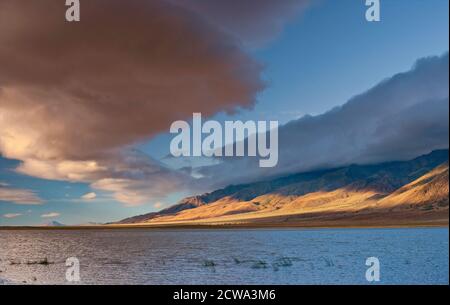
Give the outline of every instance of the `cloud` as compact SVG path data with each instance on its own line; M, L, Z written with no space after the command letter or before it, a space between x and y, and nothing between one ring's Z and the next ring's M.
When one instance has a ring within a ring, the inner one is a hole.
M221 2L181 3L180 1L94 0L83 2L80 23L67 23L64 18L67 7L56 0L2 0L0 6L0 152L4 157L22 161L17 172L41 178L92 183L94 188L113 192L116 199L129 205L142 204L165 192L180 190L188 181L189 176L169 170L154 160L130 148L137 143L147 140L161 132L165 132L174 120L191 118L193 111L209 116L221 111L234 111L242 107L252 107L256 96L264 87L261 77L262 66L250 56L242 46L242 41L251 37L262 40L280 31L284 18L290 18L294 7L303 5L304 1L247 1L232 4Z
M54 212L49 212L51 213L43 214L42 213L41 218L54 218L60 216L60 213Z
M448 93L449 69L449 58L447 53L439 57L431 57L419 59L411 70L388 78L369 90L352 98L345 104L321 115L304 117L293 121L279 128L279 163L274 169L259 169L256 158L223 158L221 164L202 168L200 172L205 176L198 184L207 183L211 177L223 177L215 182L215 187L231 183L258 180L271 176L358 163L372 163L386 161L410 159L436 149L449 148L449 98ZM323 84L325 91L327 84Z
M81 199L86 200L92 200L96 198L97 196L95 192L91 192L87 193L82 196L81 195Z
M6 218L11 219L16 218L22 216L22 214L18 213L6 213L8 214L4 214L3 217Z
M6 187L8 185L4 184L0 186L0 201L11 202L16 204L27 205L36 205L44 203L33 191L24 189Z
M285 0L281 1L275 0L246 0L234 1L212 0L169 0L172 2L189 9L201 15L210 23L215 25L227 33L234 36L242 43L247 46L256 47L266 44L276 37L282 30L284 26L301 12L312 2L308 0Z

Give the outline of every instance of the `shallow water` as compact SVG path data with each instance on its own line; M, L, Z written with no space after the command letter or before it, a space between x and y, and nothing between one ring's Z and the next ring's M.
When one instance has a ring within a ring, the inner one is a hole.
M141 229L125 230L58 230L0 231L0 283L66 284L66 258L75 257L80 261L80 284L367 284L365 262L368 257L377 257L380 262L380 284L449 284L449 261L448 228L415 228L411 229L328 229L306 230L166 230Z

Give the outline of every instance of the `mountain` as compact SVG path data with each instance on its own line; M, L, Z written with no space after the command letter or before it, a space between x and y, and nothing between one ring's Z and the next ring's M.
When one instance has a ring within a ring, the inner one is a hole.
M65 226L65 225L57 221L49 221L47 222L41 226L48 227L61 227Z
M177 204L161 211L124 219L118 224L213 224L249 224L262 223L296 225L319 223L321 224L351 222L371 223L380 221L392 224L409 223L448 222L448 150L437 150L409 161L401 161L367 165L352 165L339 168L300 173L267 181L230 186L207 194L185 198Z
M434 208L445 207L449 205L449 168L448 163L445 163L414 181L402 187L380 201L380 204L401 205L419 205L426 209L432 210Z

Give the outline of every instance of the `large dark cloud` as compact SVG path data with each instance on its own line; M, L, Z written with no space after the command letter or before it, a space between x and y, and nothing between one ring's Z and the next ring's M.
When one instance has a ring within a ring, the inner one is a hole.
M256 158L224 158L220 165L201 168L201 173L207 177L222 177L215 181L214 187L237 182L257 180L269 176L358 163L369 163L385 161L409 159L436 149L448 148L449 144L449 60L448 53L438 57L421 58L410 71L398 74L383 81L369 90L351 99L345 104L319 116L307 116L287 124L279 128L279 162L275 168L260 169ZM323 84L324 90L327 84Z
M83 1L82 6L82 21L78 23L67 23L64 19L65 6L59 1L14 1L2 0L0 12L1 45L0 54L0 83L3 89L2 108L31 111L41 119L58 126L40 133L41 141L51 141L52 137L65 138L52 144L52 149L74 158L83 158L91 153L94 145L102 151L106 148L112 148L152 136L158 132L167 130L173 120L191 116L193 110L201 111L208 115L224 109L231 110L236 107L253 105L255 94L263 87L259 78L260 66L231 42L228 37L209 27L186 11L160 1L139 1L103 0ZM43 122L36 122L40 129L44 127Z
M251 20L238 20L260 15L268 20L256 22L278 32L284 13L274 8L286 6L278 1L234 2L224 10L223 2L183 3L167 0L152 1L130 0L90 0L81 2L81 22L69 23L65 21L65 1L45 0L0 0L0 153L5 157L24 161L18 171L38 177L90 182L94 187L115 192L116 198L127 203L137 204L159 195L181 187L184 179L180 174L171 172L150 158L137 155L128 147L166 130L174 120L190 118L193 112L202 112L206 117L221 111L231 111L240 107L251 107L255 101L255 96L264 86L260 78L261 66L247 54L239 40L247 37L251 33L244 29L244 24L251 25ZM238 18L234 20L245 36L239 35L229 21L234 12ZM269 18L271 9L275 18ZM220 12L227 14L219 18Z

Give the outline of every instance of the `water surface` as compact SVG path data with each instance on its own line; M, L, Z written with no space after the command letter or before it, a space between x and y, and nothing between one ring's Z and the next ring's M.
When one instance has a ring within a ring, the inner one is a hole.
M66 258L75 257L80 261L81 284L368 284L365 275L367 267L365 263L368 257L377 257L380 262L381 284L449 284L449 261L448 228L415 228L411 229L328 229L306 230L267 229L249 230L157 230L153 229L81 230L0 230L0 282L40 284L66 284Z

